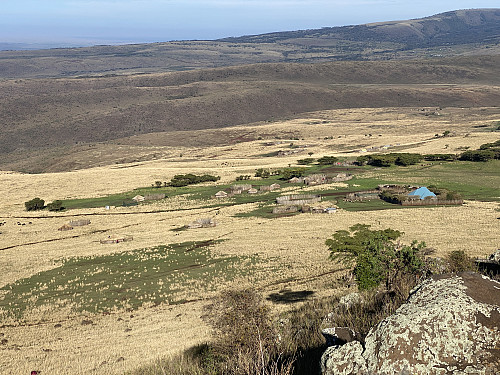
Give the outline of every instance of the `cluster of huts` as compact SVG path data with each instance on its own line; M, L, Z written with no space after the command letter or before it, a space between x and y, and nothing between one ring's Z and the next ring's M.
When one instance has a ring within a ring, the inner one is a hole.
M345 200L348 201L363 201L377 199L382 199L392 203L396 203L407 206L436 205L459 205L463 204L463 199L449 199L440 195L437 195L424 186L396 185L388 184L386 185L380 185L374 190L361 191L347 194Z
M328 177L324 174L314 174L304 177L295 177L291 178L288 182L298 184L304 184L309 186L325 184L336 182L340 182L347 181L353 178L352 174L343 173L339 173L334 177Z
M321 200L321 195L305 194L298 194L296 195L288 195L277 197L276 200L277 206L273 208L273 214L283 214L296 212L311 213L324 213L331 214L336 212L337 208L332 206L324 206L320 204Z
M259 189L254 188L251 184L240 184L231 186L230 192L222 191L216 192L215 197L220 199L230 197L244 193L249 194L254 194L278 190L282 187L279 184L275 183L273 184L264 186L260 186Z

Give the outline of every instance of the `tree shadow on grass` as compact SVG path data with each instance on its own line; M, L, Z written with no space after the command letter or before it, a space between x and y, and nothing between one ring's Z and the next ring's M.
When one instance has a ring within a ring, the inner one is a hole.
M284 289L276 293L272 293L268 296L267 300L268 300L274 303L281 304L290 304L305 301L310 296L314 294L314 292L309 290L293 291L288 289Z

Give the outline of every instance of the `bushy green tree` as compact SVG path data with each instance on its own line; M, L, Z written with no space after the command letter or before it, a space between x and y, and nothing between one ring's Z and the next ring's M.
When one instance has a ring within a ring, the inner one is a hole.
M265 178L269 178L271 173L270 172L269 170L261 168L258 168L255 173L255 177Z
M325 156L318 159L317 162L320 165L331 165L335 164L338 160L338 158L334 156Z
M42 210L45 206L45 202L44 200L37 197L29 201L25 202L25 207L27 211L29 211Z
M302 165L307 165L311 164L316 160L313 158L304 158L306 159L301 159L297 160L297 164Z
M63 203L61 200L56 200L46 206L49 211L60 211L64 210Z
M491 150L470 150L472 151L467 151L461 154L459 158L460 160L464 161L485 162L487 161L495 158L495 152Z
M339 260L348 265L354 265L353 272L360 290L369 290L375 288L384 282L387 289L391 289L400 277L408 274L418 276L424 273L424 262L422 252L426 243L413 241L409 246L396 241L403 233L393 229L371 230L369 225L357 224L347 230L341 230L334 233L333 238L325 241L330 251L330 259Z
M396 158L395 163L397 165L406 166L413 165L418 163L422 160L423 156L419 154L403 153Z
M201 176L196 175L192 174L185 174L183 175L175 175L171 180L168 185L172 187L181 187L189 185L194 184L205 182L215 182L220 180L220 176L214 176L206 174Z
M286 168L281 171L281 175L280 179L284 180L288 180L295 177L302 177L304 174L306 170L305 168Z

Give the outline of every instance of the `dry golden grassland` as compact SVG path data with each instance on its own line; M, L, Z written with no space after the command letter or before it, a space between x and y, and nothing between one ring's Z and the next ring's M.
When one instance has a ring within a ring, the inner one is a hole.
M407 152L436 153L458 152L461 147L477 148L481 144L499 139L498 133L478 131L474 126L495 124L500 118L498 108L473 109L447 108L438 111L440 115L427 115L420 109L387 108L320 111L302 119L232 128L221 131L199 131L204 136L228 140L231 136L251 132L264 139L247 142L230 142L223 146L200 147L188 146L160 148L163 158L130 164L104 166L70 172L29 175L11 172L0 172L0 194L4 198L0 210L0 220L7 223L0 227L0 288L26 278L55 269L65 260L76 257L101 257L168 244L221 239L211 247L213 258L252 259L258 263L254 268L247 260L230 266L249 270L230 279L218 274L211 280L203 280L204 273L188 287L175 292L177 303L147 304L134 310L112 309L105 313L82 312L55 301L26 310L22 319L4 316L0 327L0 374L22 374L38 369L44 374L120 374L150 361L207 340L210 332L201 319L203 306L211 297L224 288L252 285L265 295L285 289L314 291L316 296L344 292L332 289L336 279L344 273L342 266L329 261L325 240L335 231L360 223L370 224L376 229L390 227L404 232L403 241L425 241L440 257L453 250L464 250L469 256L485 256L499 246L498 203L469 201L459 207L408 208L393 210L350 212L341 210L333 215L304 214L273 219L234 216L255 209L257 204L243 204L216 209L202 207L219 202L231 202L231 198L220 201L201 202L182 196L133 207L78 209L61 212L25 212L23 203L37 195L49 202L56 199L96 197L151 185L155 180L168 181L173 175L183 173L207 173L221 175L220 184L229 183L242 174L253 174L256 168L281 168L313 153L312 158L327 155L357 155L359 150L375 146L392 145L394 150ZM172 230L204 217L215 217L217 227L177 231ZM280 158L261 156L284 148L291 143L307 146L302 153ZM56 230L63 224L78 218L91 219L90 225L63 232ZM132 241L115 244L99 244L106 237L133 236ZM447 130L451 131L450 137L433 137ZM0 301L0 310L4 312L9 309ZM276 313L285 307L273 306ZM266 142L285 142L266 146ZM187 211L174 211L180 208L192 208ZM294 189L283 187L287 194Z

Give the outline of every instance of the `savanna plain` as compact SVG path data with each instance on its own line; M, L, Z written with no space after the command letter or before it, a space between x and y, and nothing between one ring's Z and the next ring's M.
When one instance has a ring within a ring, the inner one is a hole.
M260 192L247 201L240 196L215 199L214 194L235 184L240 175L251 176L245 183L259 185L273 182L253 176L258 168L274 170L296 165L300 158L330 155L349 161L373 147L389 146L401 152L436 153L456 153L497 140L500 115L497 108L394 108L330 110L308 113L296 119L205 131L207 137L229 138L237 132L254 133L258 139L211 147L171 147L157 160L104 166L65 172L35 174L1 171L2 204L0 297L2 318L0 367L5 374L24 373L36 368L51 374L118 374L208 340L211 331L202 318L204 305L223 289L250 286L266 296L292 291L308 291L311 298L346 293L348 287L337 282L347 273L345 267L329 260L325 240L334 232L358 223L369 224L375 229L392 228L404 232L403 240L425 241L440 256L451 250L462 250L471 257L485 257L498 247L499 165L497 160L482 163L464 162L458 168L456 162L422 163L408 167L374 168L343 167L355 177L349 181L309 187L280 181L279 194L336 193L376 187L378 183L430 184L453 187L465 197L465 203L460 206L414 207L371 207L340 205L342 194L328 204L341 206L335 214L274 215L258 211L274 192ZM169 181L174 175L187 173L218 175L220 180L182 189L169 187L151 188L155 181ZM132 206L108 205L105 201L118 194L124 200L140 189L165 192L167 198ZM75 207L61 212L25 211L24 202L36 196L50 202L59 199ZM213 218L217 225L213 227L188 229L183 226L201 218ZM57 231L63 225L77 219L89 219L92 223L67 231ZM273 154L291 146L300 152L278 157ZM291 307L270 301L273 311L278 314ZM100 243L101 239L132 239L117 243ZM436 137L451 130L450 135Z

